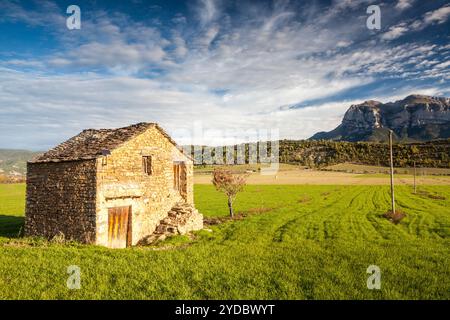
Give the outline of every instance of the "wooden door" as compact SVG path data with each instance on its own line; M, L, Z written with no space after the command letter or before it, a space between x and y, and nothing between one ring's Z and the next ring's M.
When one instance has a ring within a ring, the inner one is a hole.
M131 206L126 206L124 207L117 207L108 209L108 241L109 247L114 248L124 248L131 245Z
M186 164L183 162L175 162L173 166L174 178L174 189L178 191L183 198L186 199L187 195L187 175Z
M179 190L180 182L180 167L179 163L174 163L173 166L173 171L174 175L173 186L174 190Z

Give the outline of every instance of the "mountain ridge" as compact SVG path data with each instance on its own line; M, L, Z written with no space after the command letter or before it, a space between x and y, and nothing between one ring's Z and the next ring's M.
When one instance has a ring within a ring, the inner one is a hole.
M356 142L359 141L374 141L381 142L386 141L389 130L393 130L395 140L404 142L427 141L439 139L446 139L450 137L450 98L414 94L408 96L403 99L392 102L383 103L379 101L369 100L359 104L351 105L346 112L340 125L331 131L325 132L326 131L319 132L308 139L312 140L330 140Z

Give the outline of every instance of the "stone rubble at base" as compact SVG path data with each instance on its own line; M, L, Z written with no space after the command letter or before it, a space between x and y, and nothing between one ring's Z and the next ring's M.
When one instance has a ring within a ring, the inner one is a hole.
M183 202L179 202L168 212L168 216L160 221L160 223L154 232L154 233L143 239L138 243L141 245L147 245L155 243L155 242L164 240L168 237L175 235L184 235L191 231L203 229L203 217L193 205Z

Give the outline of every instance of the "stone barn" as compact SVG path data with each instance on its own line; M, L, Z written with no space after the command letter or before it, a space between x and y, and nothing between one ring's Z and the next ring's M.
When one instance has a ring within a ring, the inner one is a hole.
M203 218L194 207L193 194L193 161L189 156L185 155L165 131L155 123L140 123L123 128L113 129L85 130L76 136L28 162L27 175L25 234L29 236L42 236L48 238L58 236L82 242L117 248L127 247L141 242L148 243L158 239L163 239L168 234L182 234L192 230L197 230L203 228Z

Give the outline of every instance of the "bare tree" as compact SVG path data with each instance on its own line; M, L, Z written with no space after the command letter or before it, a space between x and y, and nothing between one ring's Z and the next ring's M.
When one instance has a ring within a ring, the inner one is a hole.
M215 169L213 173L213 179L212 181L216 189L221 192L225 193L228 199L228 205L230 216L232 219L234 215L233 208L233 203L238 193L244 189L246 182L247 175L243 174L233 174L230 170L220 169Z

